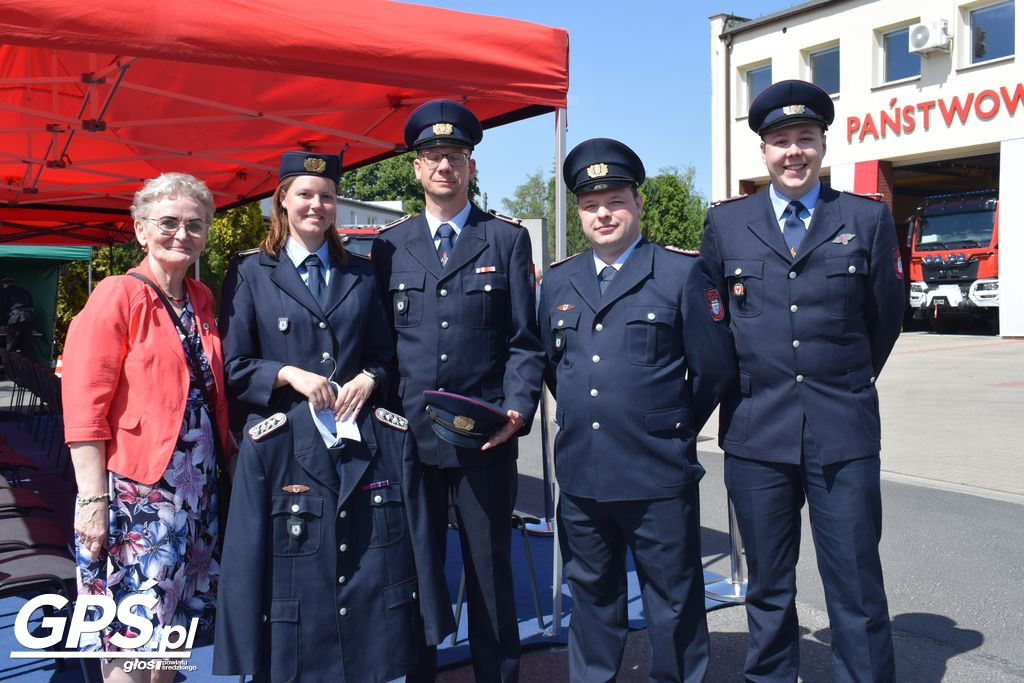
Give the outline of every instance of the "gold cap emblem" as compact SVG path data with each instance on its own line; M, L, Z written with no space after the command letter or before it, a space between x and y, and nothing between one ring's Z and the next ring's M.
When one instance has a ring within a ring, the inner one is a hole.
M790 115L801 114L805 113L806 108L805 105L799 104L792 105L787 105L782 108L784 115Z
M317 157L307 157L304 161L304 170L314 173L324 173L327 165L324 159Z
M470 431L474 429L475 425L475 421L471 418L464 416L458 415L454 417L453 422L455 428L462 430Z
M596 178L606 176L608 173L608 166L604 163L597 163L586 168L587 175L591 178Z
M441 123L435 123L432 128L434 135L450 135L454 132L454 127L452 123L439 122Z

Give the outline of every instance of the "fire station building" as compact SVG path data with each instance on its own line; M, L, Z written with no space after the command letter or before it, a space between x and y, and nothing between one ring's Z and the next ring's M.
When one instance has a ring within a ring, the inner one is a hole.
M998 322L1002 337L1024 337L1024 62L1015 55L1024 43L1024 15L1012 0L812 0L763 17L748 19L720 13L711 18L712 150L712 199L760 191L770 182L759 151L759 139L747 126L746 113L753 98L771 83L794 78L814 82L832 95L837 115L829 130L821 179L836 189L881 194L892 210L908 259L911 239L906 238L914 217L938 195L969 193L998 199L998 230L987 252L963 257L963 245L973 246L969 239L934 252L938 268L951 271L980 260L994 272L998 260L998 282L986 282L984 296L998 295Z

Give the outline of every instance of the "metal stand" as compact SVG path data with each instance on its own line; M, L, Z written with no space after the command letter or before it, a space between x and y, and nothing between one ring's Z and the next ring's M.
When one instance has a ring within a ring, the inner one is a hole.
M721 602L744 603L747 588L748 576L742 539L738 526L732 501L728 499L728 518L729 526L731 577L704 586L706 598Z

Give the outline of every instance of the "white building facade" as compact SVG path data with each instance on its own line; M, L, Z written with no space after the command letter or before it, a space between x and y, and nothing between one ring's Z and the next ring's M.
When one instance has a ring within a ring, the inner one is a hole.
M752 99L768 84L788 79L812 80L832 95L837 115L828 132L822 179L836 189L883 194L899 227L903 228L925 196L970 190L998 189L999 200L999 259L1000 333L1005 337L1024 337L1024 63L1015 57L1024 39L1024 18L1015 0L814 0L753 20L722 14L711 16L712 150L712 197L718 199L759 190L770 182L759 151L759 137L748 128L746 113Z

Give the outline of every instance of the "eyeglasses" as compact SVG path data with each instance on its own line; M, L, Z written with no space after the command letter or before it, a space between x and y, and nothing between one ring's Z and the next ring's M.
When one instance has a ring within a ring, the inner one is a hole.
M470 157L468 153L462 152L443 153L427 151L420 154L419 157L428 167L435 168L441 163L442 159L447 158L451 167L456 168L460 168L466 165Z
M200 235L209 227L209 223L196 219L185 220L177 217L167 216L159 218L144 218L154 224L163 235L172 236L183 226L189 235Z

